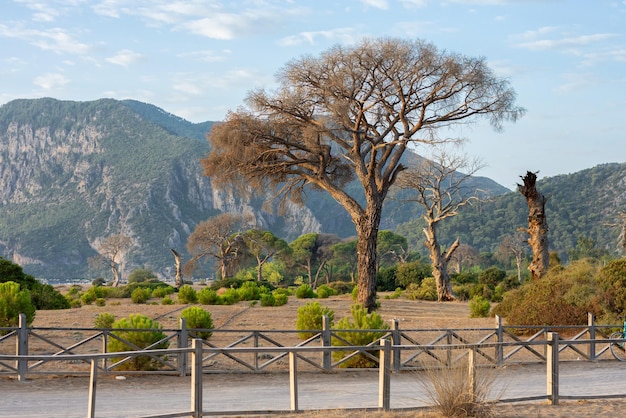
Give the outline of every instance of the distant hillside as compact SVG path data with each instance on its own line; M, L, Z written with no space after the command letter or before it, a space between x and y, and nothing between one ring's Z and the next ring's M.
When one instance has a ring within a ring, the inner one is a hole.
M549 233L550 249L559 253L563 261L567 261L568 251L575 248L579 236L593 239L598 247L606 250L613 254L619 254L619 229L608 225L618 223L620 213L624 212L626 205L626 163L612 163L601 165L575 173L542 179L537 182L537 189L548 198L546 210ZM462 242L476 248L481 252L494 252L506 234L512 234L519 228L526 228L528 211L525 199L519 192L515 191L495 197L489 201L463 209L458 216L444 223L440 229L440 236L444 237L448 245L458 236ZM422 241L420 222L415 220L399 226L398 231L410 237L417 247Z
M88 268L87 259L97 254L98 243L108 236L121 233L132 237L134 246L125 256L122 268L125 275L137 267L149 267L162 276L171 277L173 266L172 247L187 257L185 248L188 236L198 223L222 212L252 213L256 220L256 227L266 229L289 241L306 232L324 232L346 237L355 235L355 229L346 212L324 192L309 190L304 207L289 205L285 214L264 210L273 205L272 196L258 195L247 201L213 189L209 178L203 176L200 161L209 151L205 137L214 122L192 123L150 104L129 100L104 99L88 102L62 101L46 98L34 100L15 100L0 107L0 255L22 265L27 273L46 278L91 277L96 273ZM597 221L597 235L602 236L602 222L610 217L609 198L621 185L622 196L613 198L614 203L623 205L623 166L607 166L604 174L579 174L563 177L561 185L552 190L546 184L544 193L550 195L549 210L563 216L562 220L549 219L551 231L576 230ZM474 177L473 186L492 196L503 195L491 203L485 203L445 226L441 231L461 231L464 242L490 250L502 235L524 223L523 198L488 178ZM390 198L386 203L381 228L402 231L417 243L422 243L421 228L415 221L421 215L421 208ZM616 183L615 190L605 190L605 197L594 194L585 202L584 186L591 176L593 185L609 181ZM567 246L576 241L576 236L563 233L558 236ZM409 165L419 156L408 153L404 162ZM358 183L348 185L358 195ZM608 244L612 238L608 235L601 241Z

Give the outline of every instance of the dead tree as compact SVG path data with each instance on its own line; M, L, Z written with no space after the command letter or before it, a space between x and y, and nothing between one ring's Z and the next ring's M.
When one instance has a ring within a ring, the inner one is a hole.
M171 249L172 254L174 255L175 261L175 286L176 288L180 288L182 286L183 282L183 278L181 264L182 258L178 252L173 249Z
M528 268L532 274L533 280L538 280L547 272L549 264L549 257L548 228L545 210L545 206L547 198L536 189L536 183L537 177L536 173L527 171L526 175L522 177L523 185L518 184L518 189L522 195L526 198L529 210L528 219L528 229L525 231L529 234L528 242L533 254L533 258Z

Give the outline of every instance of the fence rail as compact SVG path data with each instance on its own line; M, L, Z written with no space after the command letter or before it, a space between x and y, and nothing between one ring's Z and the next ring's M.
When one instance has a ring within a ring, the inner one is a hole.
M168 356L181 357L190 357L191 380L190 387L190 410L161 413L150 417L180 417L187 416L200 417L204 415L203 406L203 372L205 355L226 354L235 356L240 354L265 352L281 355L287 353L289 368L290 411L295 412L300 411L298 400L298 362L305 354L318 353L331 353L346 349L343 347L304 346L294 347L230 347L216 348L206 347L205 342L200 339L193 339L190 347L180 348L151 350L151 354L157 357ZM391 411L391 375L393 371L392 360L395 352L406 352L419 351L431 353L438 359L445 357L437 352L442 351L447 353L462 352L459 357L468 357L467 365L470 377L476 375L477 357L481 352L489 348L498 350L513 347L520 342L502 342L475 344L393 345L389 339L382 339L375 345L359 346L351 347L356 351L376 351L379 359L378 400L378 410ZM554 406L562 399L585 399L626 398L626 394L601 396L560 396L559 365L562 348L571 346L595 344L597 340L561 340L558 333L549 332L544 340L537 339L520 343L526 347L543 347L546 352L546 395L502 399L498 402L515 402L546 400ZM90 364L90 372L88 408L87 417L94 417L96 412L97 381L100 368L98 364L115 356L127 358L147 355L145 350L114 353L103 353L78 355L65 353L54 355L0 355L0 362L21 362L34 363L79 360ZM254 411L235 411L239 414L254 413ZM210 414L221 414L221 411L211 411ZM476 389L475 384L469 383L472 390ZM226 415L234 411L224 411ZM265 411L269 412L286 412L284 411Z
M290 351L286 348L323 347L341 346L343 349L298 351L297 356L304 369L328 371L344 367L351 358L362 355L377 366L380 361L373 346L355 347L339 335L349 332L377 332L392 343L391 366L395 372L422 368L424 362L432 361L448 365L459 360L449 351L433 348L461 344L476 346L476 356L488 364L498 366L509 364L547 361L547 349L545 344L534 345L534 341L545 340L549 332L558 332L567 337L569 342L559 345L560 358L593 361L611 357L607 337L616 326L597 325L591 313L586 326L566 326L532 327L503 325L501 318L497 317L495 328L421 329L401 329L397 320L393 320L388 330L332 330L326 317L321 330L310 330L312 337L302 341L296 336L303 330L241 330L213 329L211 339L201 341L208 355L202 359L204 368L214 372L227 371L267 372L287 370ZM0 329L0 354L13 354L20 357L14 362L0 361L0 375L16 375L21 381L34 374L90 374L91 364L80 356L93 353L108 354L108 344L113 339L119 340L131 349L140 349L159 365L159 370L152 372L186 375L191 371L185 354L158 356L153 349L165 343L174 348L187 348L200 332L208 330L187 328L185 320L181 318L180 329L159 329L166 337L143 349L115 334L123 331L152 332L156 330L139 330L40 327L28 328L23 315L18 326ZM99 372L112 374L131 359L118 355L103 355L97 365ZM36 362L25 361L27 355L43 355L55 357L74 356L62 362L42 359ZM253 348L253 351L221 350L219 349ZM403 351L402 346L421 347Z

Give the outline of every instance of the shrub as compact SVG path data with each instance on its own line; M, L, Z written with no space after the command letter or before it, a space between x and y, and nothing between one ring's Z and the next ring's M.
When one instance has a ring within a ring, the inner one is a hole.
M288 303L288 295L284 293L279 293L273 292L274 302L274 306L282 306Z
M355 304L351 306L351 317L345 317L338 321L335 327L335 334L340 338L332 338L332 346L341 346L345 345L344 340L355 346L365 346L380 339L385 335L386 331L375 331L353 332L363 330L385 330L390 328L378 313L374 312L368 314L366 309L360 304ZM379 357L379 350L373 350L373 351L356 355L341 363L340 367L345 368L365 368L376 367L378 362L371 357ZM333 359L338 362L351 353L351 351L335 351L333 354Z
M351 293L354 287L355 287L353 283L346 282L342 281L336 281L328 284L329 287L333 289L338 293L336 294L347 294Z
M404 289L411 284L414 283L419 285L425 277L429 277L432 273L432 269L431 265L427 263L423 263L419 260L415 260L406 263L402 263L397 266L396 277L396 285Z
M424 300L437 301L437 291L436 286L435 279L431 277L423 279L420 285L414 284L414 283L409 285L406 290L406 294L407 298L414 300Z
M324 284L317 288L317 297L320 299L326 299L327 297L336 295L338 293L331 287L329 287Z
M94 320L94 326L95 328L104 329L110 329L112 328L115 321L115 317L111 314L106 312L98 314Z
M223 305L232 305L238 302L238 294L237 289L231 288L229 289L225 289L221 290L221 295L219 291L218 293L219 297L219 303Z
M169 346L169 342L165 341L166 335L161 331L161 327L159 323L141 314L132 314L127 318L123 318L113 323L111 337L108 342L107 347L108 352L136 351L138 349L145 349L149 347L152 349L164 349ZM116 370L158 370L160 362L149 356L135 356L116 366ZM122 360L122 358L114 358L113 361L117 362ZM114 331L119 328L121 331Z
M311 287L307 284L301 284L296 290L295 294L298 299L312 298L316 298L317 296L316 294Z
M101 306L99 307L106 306L106 299L102 298L97 298L95 301L96 306Z
M246 281L237 289L238 301L247 301L258 300L260 297L261 289L258 287L256 282L252 281Z
M427 398L435 409L444 417L490 417L494 416L492 409L493 402L490 401L494 395L492 391L496 377L485 368L478 368L473 383L468 370L469 365L467 359L465 362L442 366L438 365L424 364L426 379L420 381Z
M489 301L480 296L476 296L471 299L469 303L470 313L470 317L472 318L485 317L489 316L491 305Z
M227 278L219 280L213 282L210 287L214 290L218 290L221 288L238 288L243 284L245 280L241 279L233 278Z
M396 273L397 269L394 265L393 267L381 267L377 273L376 278L376 286L378 291L389 291L395 289L396 285Z
M169 286L165 287L158 287L152 290L152 297L155 298L162 298L171 294L175 291L173 287Z
M180 287L178 294L178 303L183 304L192 304L197 302L197 293L193 287L189 285L184 285Z
M9 281L0 284L0 327L14 327L19 325L19 314L22 313L26 316L26 323L29 327L35 318L36 308L31 300L30 293L27 289L20 290L20 285L15 282Z
M275 298L273 294L269 293L265 293L260 296L260 300L261 306L275 306Z
M170 305L174 304L174 301L168 296L167 296L163 298L161 302L162 305Z
M30 295L32 303L35 305L36 309L44 309L48 310L61 309L66 309L70 308L70 303L66 298L51 285L47 284L36 283L30 290Z
M103 278L97 278L93 280L91 284L93 285L91 286L102 286L106 284L106 280Z
M142 304L146 302L150 297L152 293L150 289L144 288L136 288L131 294L131 298L132 302L138 304Z
M212 335L212 331L205 331L213 328L212 314L200 307L195 306L184 309L181 313L181 318L185 318L187 327L193 329L202 329L202 331L193 332L195 336L204 340L209 339Z
M219 297L216 290L206 287L198 292L197 296L198 302L204 305L215 305L219 303Z
M298 308L296 324L296 329L299 331L304 331L298 333L299 338L305 340L312 337L317 333L313 330L322 330L323 324L323 316L328 316L329 320L329 325L332 326L334 319L334 311L327 307L323 307L317 302L309 302Z
M149 269L141 268L137 268L131 272L128 276L128 284L146 282L152 280L157 279L157 277L153 271Z

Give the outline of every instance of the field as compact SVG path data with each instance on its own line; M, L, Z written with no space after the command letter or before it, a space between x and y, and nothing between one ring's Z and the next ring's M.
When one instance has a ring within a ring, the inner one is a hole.
M442 303L401 299L385 299L383 294L378 312L387 322L397 318L402 329L422 328L492 328L495 324L494 318L469 318L469 308L467 303L460 302ZM94 319L99 313L108 312L119 318L125 317L130 314L141 313L159 321L164 328L177 328L181 310L188 305L161 305L156 302L139 305L133 303L128 299L108 300L106 306L87 305L80 308L50 311L38 311L33 327L92 327ZM311 300L304 300L290 297L288 305L280 307L263 307L245 302L230 306L205 306L212 314L215 328L220 329L294 330L298 308ZM617 415L621 413L626 403L622 401L569 401L556 406L549 406L543 403L535 403L520 405L500 404L495 407L495 416L514 417L591 417ZM336 320L349 315L351 300L349 296L338 296L318 301L323 305L334 310ZM368 416L385 418L398 416L427 417L438 417L434 412L413 412L402 413L368 413ZM312 412L297 415L302 417L341 416L358 416L352 413L337 411L330 414L326 412ZM62 292L67 289L59 288Z

